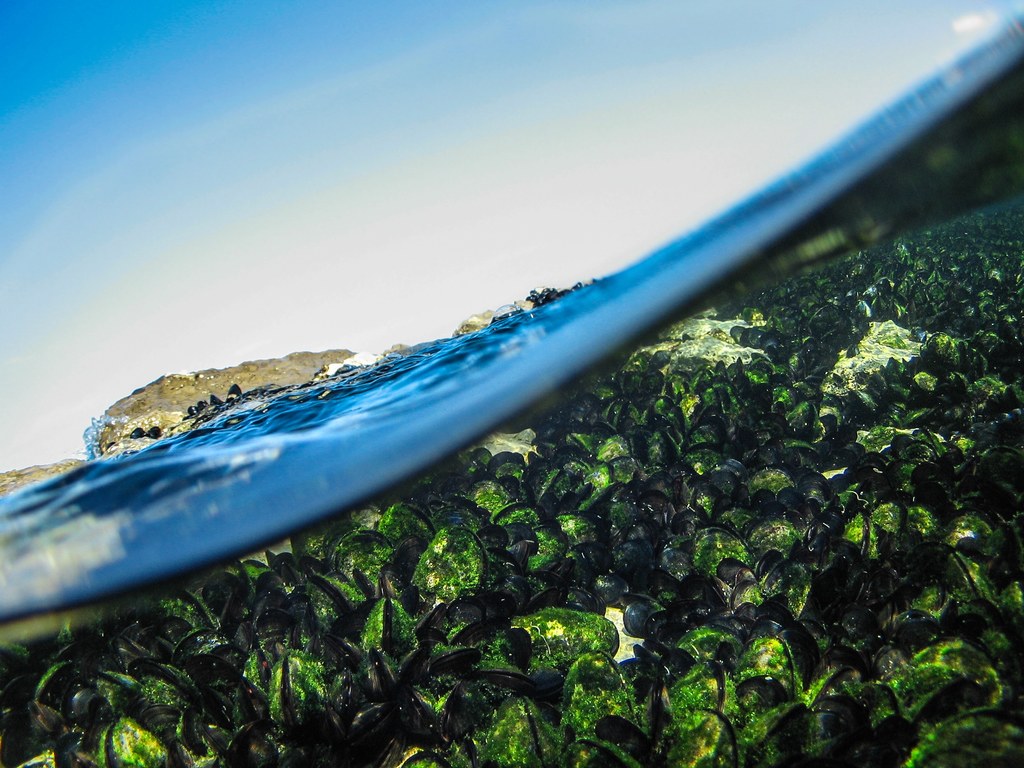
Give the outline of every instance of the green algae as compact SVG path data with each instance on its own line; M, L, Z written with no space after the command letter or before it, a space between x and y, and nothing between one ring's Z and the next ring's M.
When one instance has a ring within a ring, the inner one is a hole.
M343 535L333 550L336 568L351 579L357 571L366 574L378 574L392 555L393 548L386 538L369 529L358 528Z
M905 668L888 681L901 703L902 708L910 717L918 714L934 695L938 694L953 682L962 681L972 685L977 692L981 706L991 706L999 701L1002 691L999 677L985 653L962 639L951 639L937 642L916 653Z
M480 758L483 763L490 761L495 765L513 768L541 768L558 764L563 743L556 727L545 719L535 703L527 699L511 698L502 703L489 727L485 729L480 741Z
M105 738L106 748L99 753L101 768L122 768L155 768L165 765L167 760L167 750L155 735L143 728L135 721L129 718L121 718L106 731Z
M461 526L452 526L439 531L419 559L413 577L413 583L423 591L446 601L453 599L460 594L477 588L484 580L486 568L486 557L480 542L468 528Z
M800 692L800 684L794 667L790 650L784 641L774 637L754 638L747 646L737 662L733 676L737 685L750 677L769 677L781 683L791 697Z
M415 619L409 615L400 602L382 598L374 604L366 620L360 640L362 647L369 649L376 648L384 650L394 659L400 659L416 648Z
M601 444L596 453L596 458L601 462L609 462L617 458L631 456L631 450L627 441L622 435L616 435L606 440Z
M322 661L309 653L297 650L290 650L273 667L270 678L269 689L269 707L271 716L279 723L295 726L311 721L320 716L327 691L326 670ZM285 688L285 676L289 684Z
M568 746L561 764L565 768L602 768L613 765L623 768L643 768L642 764L616 745L600 740L587 739L575 741Z
M764 490L776 493L786 487L792 486L792 480L786 471L776 468L769 467L760 470L751 476L748 486L751 494Z
M562 725L563 729L579 738L594 736L597 722L605 716L616 716L635 721L638 715L632 692L613 658L605 653L585 652L577 657L567 672L563 690L563 710Z
M514 617L512 626L524 629L530 633L534 650L532 668L549 667L565 669L584 653L597 652L613 655L618 647L618 635L613 623L602 616L566 608L549 607L532 614Z
M788 520L783 518L765 520L754 524L747 538L747 543L753 555L759 557L769 550L775 550L786 555L791 549L802 537L800 531Z
M727 531L717 529L705 529L699 533L693 548L693 563L696 570L707 575L713 574L721 561L728 558L747 564L751 562L751 556L745 544L739 539Z
M666 764L674 766L687 766L691 768L726 768L737 765L739 760L738 750L734 731L729 721L718 712L706 710L693 710L684 712L674 720L670 730L670 738L671 746L666 755Z
M482 481L473 486L470 492L470 499L480 507L488 511L493 519L502 509L512 503L512 498L508 491L499 483L492 481Z
M389 505L383 512L377 527L378 532L385 536L388 540L395 544L409 537L417 537L428 541L434 536L430 523L408 505L400 502Z
M731 676L726 676L722 667L714 661L696 664L683 676L672 684L669 693L673 713L691 712L703 710L714 710L725 713L735 713L736 698L735 687Z
M966 714L930 728L925 732L905 763L906 768L965 768L969 766L983 766L987 768L1012 768L1024 764L1024 726L1016 719L997 712L979 712Z

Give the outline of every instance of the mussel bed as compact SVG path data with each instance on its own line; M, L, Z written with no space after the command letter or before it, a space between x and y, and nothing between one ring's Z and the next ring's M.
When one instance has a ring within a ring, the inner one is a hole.
M942 766L1024 764L1024 608L1022 534L1024 479L1024 211L1013 208L982 213L844 259L754 294L723 300L712 314L671 327L608 371L581 382L547 409L509 427L516 435L464 451L447 465L392 495L291 540L291 548L244 559L50 637L0 649L0 763L10 766L362 766Z

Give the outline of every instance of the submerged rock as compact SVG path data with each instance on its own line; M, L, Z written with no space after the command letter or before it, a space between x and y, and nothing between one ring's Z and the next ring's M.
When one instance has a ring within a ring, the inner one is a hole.
M654 344L640 348L636 354L651 357L659 353L666 355L669 369L676 371L694 370L720 362L728 365L737 361L747 364L757 357L765 357L764 350L741 343L740 339L744 337L743 332L756 329L752 323L744 319L717 319L715 311L711 310L705 315L687 319L673 325L659 333L659 340Z
M841 353L833 368L827 375L822 387L824 393L840 396L865 388L873 375L881 371L890 360L911 361L921 352L921 343L916 340L910 331L889 320L880 322L871 322L866 333L856 345L856 349L848 349Z

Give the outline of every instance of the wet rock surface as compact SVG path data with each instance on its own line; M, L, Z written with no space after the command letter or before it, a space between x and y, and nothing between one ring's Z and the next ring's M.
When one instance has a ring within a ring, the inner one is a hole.
M60 475L73 469L83 462L79 459L68 459L45 465L39 465L0 473L0 496L8 494L28 485L46 480Z
M757 352L675 366L672 352L687 340L677 333L627 357L617 369L581 382L553 406L404 488L293 541L291 550L250 557L47 638L0 651L0 762L82 765L685 766L834 766L1013 765L1024 760L1024 416L1024 214L1012 210L972 217L844 260L761 292L720 302L714 318L737 346ZM871 345L896 349L845 385L831 373Z
M243 362L236 366L163 376L119 400L109 407L94 426L93 451L97 456L108 456L143 447L153 440L193 428L192 419L211 405L217 406L254 389L271 389L309 382L319 372L332 365L342 365L356 357L356 353L341 349L322 352L296 352L281 358Z

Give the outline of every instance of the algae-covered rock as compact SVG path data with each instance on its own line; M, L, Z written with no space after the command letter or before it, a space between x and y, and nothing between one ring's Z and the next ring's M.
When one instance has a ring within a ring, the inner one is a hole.
M806 604L810 592L812 576L808 569L794 562L784 561L767 573L762 580L762 587L765 595L782 599L794 616L799 616Z
M139 725L136 721L129 718L121 718L106 730L104 738L106 748L99 751L100 767L119 768L123 767L154 768L165 766L167 758L167 751L156 736Z
M533 659L531 664L533 668L550 667L565 669L582 654L589 652L597 652L614 655L618 647L619 639L614 624L602 616L573 609L550 607L531 614L515 617L512 621L513 626L524 629L530 633L533 646Z
M487 480L477 483L470 491L470 498L480 507L487 510L493 518L497 513L512 502L512 498L508 491L500 484L494 481Z
M661 333L657 343L640 349L636 354L649 357L662 352L669 370L678 372L702 368L720 362L730 364L739 361L747 365L757 358L764 358L765 354L763 350L742 345L736 340L741 330L755 327L744 319L716 319L711 311L702 316L687 319L671 326Z
M491 724L484 732L479 740L481 762L512 768L541 768L558 764L562 744L557 728L543 717L536 704L529 699L513 698L505 701L498 710Z
M1003 536L1001 531L994 531L989 523L977 515L962 515L951 521L946 527L945 542L965 552L991 557L1001 550Z
M964 367L971 358L971 353L965 341L940 332L932 335L927 339L921 350L921 363L925 370L941 378L946 377L952 372Z
M409 615L400 602L385 598L376 602L367 617L361 637L361 646L367 649L379 648L395 659L399 659L414 649L416 644L415 631L415 619Z
M689 653L697 661L710 661L714 659L726 659L738 657L742 650L742 644L734 633L719 628L706 626L693 629L684 634L677 643L677 647Z
M758 711L745 710L744 715L751 720L737 729L737 739L746 765L766 768L782 764L801 756L820 754L822 744L815 738L817 729L814 715L801 703L786 703L773 707L762 708Z
M567 547L566 538L559 528L550 526L538 527L535 531L538 549L536 554L532 555L528 558L527 567L532 571L549 567L560 561L566 553Z
M269 686L269 702L271 715L276 721L291 727L297 726L321 715L326 695L327 687L326 683L327 675L323 662L318 658L306 652L291 649L273 666Z
M357 529L344 534L337 543L334 552L335 567L351 579L357 571L364 574L372 581L376 581L378 574L391 557L393 549L389 541L375 531L363 529Z
M669 694L673 713L689 712L709 709L729 713L735 711L735 687L731 678L727 676L722 665L714 661L708 661L695 665L670 687Z
M322 626L330 626L350 606L358 605L367 599L365 594L353 584L333 575L325 575L310 585L307 590L311 607Z
M866 387L872 376L878 372L892 359L899 361L909 361L919 354L921 346L910 331L897 325L890 320L870 323L868 331L856 346L856 351L851 355L849 349L841 353L832 369L826 376L821 388L824 393L841 397Z
M711 710L693 710L682 712L673 719L669 734L670 747L667 754L666 765L685 766L695 768L725 768L739 764L739 757L734 729L728 720L721 713Z
M399 502L390 505L383 511L376 530L395 544L411 536L422 538L425 542L433 538L434 533L429 522L424 516L406 504Z
M596 456L599 461L604 462L609 462L617 458L623 457L631 455L631 450L627 441L622 435L616 435L604 441L597 450Z
M595 726L600 719L607 716L616 715L632 721L637 720L637 710L632 691L622 676L618 665L607 653L587 652L578 657L567 673L563 690L563 708L562 727L565 732L575 734L576 738L591 737L595 736Z
M948 702L937 702L943 705L956 705L956 696L947 694L947 686L961 681L971 687L970 706L988 706L996 703L1001 696L1002 686L990 660L982 650L962 639L949 639L937 642L915 654L908 665L900 670L889 682L907 714L913 716L919 712L936 696L950 695Z
M864 446L867 451L880 452L888 448L897 435L911 435L913 430L884 425L874 427L868 430L859 430L857 434L857 442Z
M782 684L790 696L798 692L800 686L789 648L783 640L775 637L760 637L750 641L738 661L733 676L735 681L739 683L749 678L761 676L770 678Z
M907 768L1013 768L1024 764L1024 726L1019 720L997 712L978 712L965 714L938 724L927 731L913 750L905 764Z
M475 589L483 582L486 570L486 555L480 542L470 529L463 526L451 526L440 530L420 557L413 576L413 583L424 592L435 596L438 600L450 601L460 594Z
M731 558L748 565L751 561L750 552L744 543L734 535L722 529L705 529L699 533L694 545L693 554L693 565L699 572L709 575L713 574L721 561L726 558Z
M792 486L793 482L789 474L781 469L773 467L767 467L757 472L750 478L749 485L749 492L753 494L761 490L766 490L776 493L785 487Z
M784 518L773 518L756 523L752 528L747 538L747 543L756 559L769 550L776 550L781 553L788 554L793 545L802 538L800 531L788 520Z

